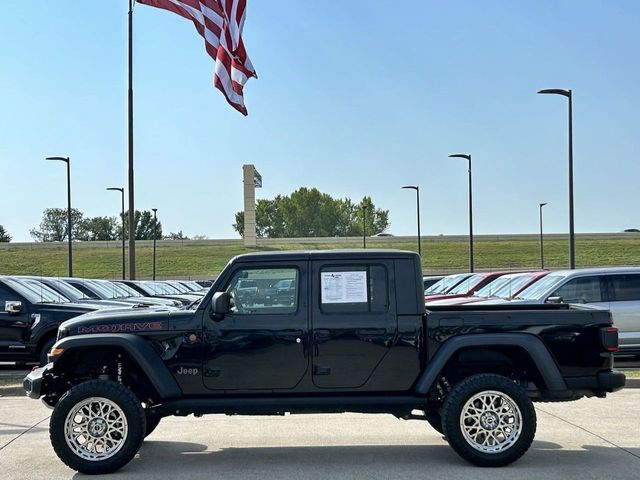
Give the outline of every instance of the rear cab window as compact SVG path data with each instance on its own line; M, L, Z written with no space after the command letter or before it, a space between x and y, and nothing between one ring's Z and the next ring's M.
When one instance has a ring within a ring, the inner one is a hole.
M355 265L323 266L320 270L320 309L322 313L385 313L389 311L388 274L385 265L371 265Z

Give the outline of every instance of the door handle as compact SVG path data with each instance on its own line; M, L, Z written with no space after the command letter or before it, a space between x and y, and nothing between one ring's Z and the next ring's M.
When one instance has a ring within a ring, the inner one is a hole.
M314 365L314 374L317 375L329 375L331 372L331 368L327 366L323 365L316 365L318 364Z

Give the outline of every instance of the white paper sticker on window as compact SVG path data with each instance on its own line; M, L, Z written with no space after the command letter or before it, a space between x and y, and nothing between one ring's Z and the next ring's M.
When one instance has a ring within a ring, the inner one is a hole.
M321 272L321 303L364 303L368 302L367 271L349 271L347 272Z

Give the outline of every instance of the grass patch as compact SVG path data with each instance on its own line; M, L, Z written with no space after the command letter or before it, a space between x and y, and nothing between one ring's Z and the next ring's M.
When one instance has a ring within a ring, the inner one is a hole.
M340 243L328 240L315 243L291 243L274 246L260 246L255 249L245 248L241 244L221 245L160 242L157 251L157 277L207 278L217 275L232 257L246 252L273 250L297 250L351 248L361 248L362 242ZM497 237L477 238L475 244L476 269L514 269L539 267L539 244L537 239L531 236L524 236L520 239L511 237L503 239ZM576 238L576 262L578 266L640 265L640 235L617 235L605 236L583 235ZM0 249L0 275L23 274L55 276L65 276L67 272L67 246L45 247L36 244L28 247L7 247ZM121 274L121 252L118 242L109 247L96 247L86 244L74 249L74 275L80 277L105 278L119 278ZM435 273L447 273L468 268L468 242L463 239L436 238L423 241L422 264L424 270ZM545 266L549 268L568 268L568 240L561 238L550 238L545 240ZM136 252L136 270L139 278L149 278L152 273L152 246L138 245ZM416 251L416 242L400 239L386 240L367 243L370 248L389 248Z

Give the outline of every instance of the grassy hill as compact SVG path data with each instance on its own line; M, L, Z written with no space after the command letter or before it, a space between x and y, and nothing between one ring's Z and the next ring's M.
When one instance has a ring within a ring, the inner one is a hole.
M301 239L276 242L271 240L263 242L257 249L247 249L238 241L217 242L205 241L166 241L158 242L157 255L157 278L208 278L217 274L234 255L259 250L359 248L363 242L358 239ZM509 269L539 266L539 239L534 235L511 236L479 236L475 242L476 270ZM0 274L66 275L67 254L65 245L26 244L18 245L4 244L0 249ZM580 266L640 265L640 234L585 235L576 237L576 264ZM121 274L121 251L117 242L106 244L98 242L74 245L74 276L100 278L118 278ZM422 263L425 272L444 273L464 270L468 264L468 241L463 237L431 237L423 240ZM551 236L545 239L545 266L549 268L565 268L568 264L568 240L560 236ZM137 273L139 278L150 278L152 269L152 248L148 241L137 246ZM400 237L370 239L368 247L416 250L415 240Z

